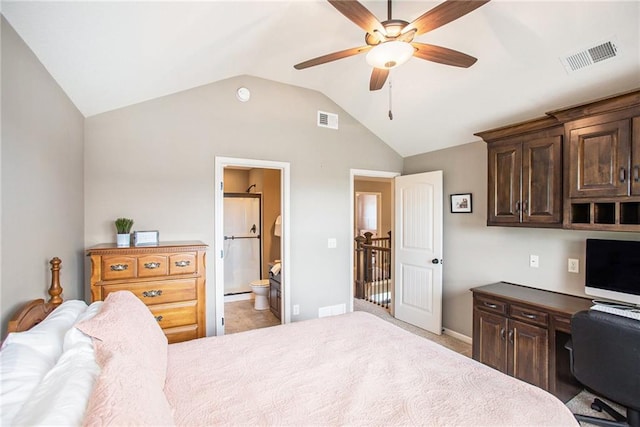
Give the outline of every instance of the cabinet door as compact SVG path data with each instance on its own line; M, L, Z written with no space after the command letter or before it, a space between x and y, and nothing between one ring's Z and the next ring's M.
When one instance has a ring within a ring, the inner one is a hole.
M562 220L562 162L561 158L562 148L562 137L560 128L557 135L538 138L523 142L522 175L522 222L534 224L560 224Z
M507 371L510 375L544 389L548 391L548 333L547 329L531 325L521 322L513 320L509 320L509 328L508 337L510 353L508 359L509 366Z
M630 174L631 182L631 194L635 196L640 196L640 117L635 117L633 120L632 143L631 152L631 170Z
M612 122L574 129L570 129L570 156L569 160L570 197L600 197L623 196L628 195L629 191L630 135L630 120L621 120Z
M478 361L507 374L508 365L507 360L508 355L506 338L508 322L504 316L486 312L474 307L474 319L473 358Z
M493 225L520 223L520 217L522 150L522 144L518 142L489 144L488 149L488 224Z

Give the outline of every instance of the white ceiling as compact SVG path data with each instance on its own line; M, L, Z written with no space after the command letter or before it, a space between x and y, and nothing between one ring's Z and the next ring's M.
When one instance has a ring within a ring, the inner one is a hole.
M640 87L640 1L493 1L454 22L416 38L420 42L435 44L458 50L478 58L478 62L466 70L414 58L391 73L393 122L388 119L390 92L388 86L373 94L367 89L371 70L361 55L298 71L292 65L327 53L364 45L364 32L324 0L160 2L99 1L39 2L2 0L2 13L86 117L237 75L251 75L316 90L325 94L400 154L407 156L478 140L472 133L540 116L543 112ZM558 58L598 44L615 36L619 56L568 75ZM411 21L436 5L438 1L394 1L392 17ZM386 0L361 2L381 20L386 20Z

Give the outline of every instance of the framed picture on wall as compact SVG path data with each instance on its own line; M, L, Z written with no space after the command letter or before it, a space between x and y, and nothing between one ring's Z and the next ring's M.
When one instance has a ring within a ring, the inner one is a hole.
M451 209L451 213L472 213L472 193L463 193L461 194L450 194Z

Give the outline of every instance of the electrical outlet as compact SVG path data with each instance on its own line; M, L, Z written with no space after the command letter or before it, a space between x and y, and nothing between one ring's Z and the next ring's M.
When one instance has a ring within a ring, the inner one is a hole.
M529 264L531 268L538 268L539 266L539 259L538 255L530 255L530 257Z
M579 273L579 260L577 259L573 259L569 258L568 261L568 272L577 273Z
M300 308L298 304L294 304L296 305L293 305L293 315L299 315L300 313Z

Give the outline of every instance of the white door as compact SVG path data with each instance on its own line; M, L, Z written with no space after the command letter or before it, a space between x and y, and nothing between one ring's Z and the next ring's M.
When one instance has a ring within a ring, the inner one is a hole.
M442 171L395 177L395 229L393 251L395 255L394 271L395 294L394 299L395 317L401 320L440 335L442 328L441 310L442 302L442 214L443 205L442 194Z

